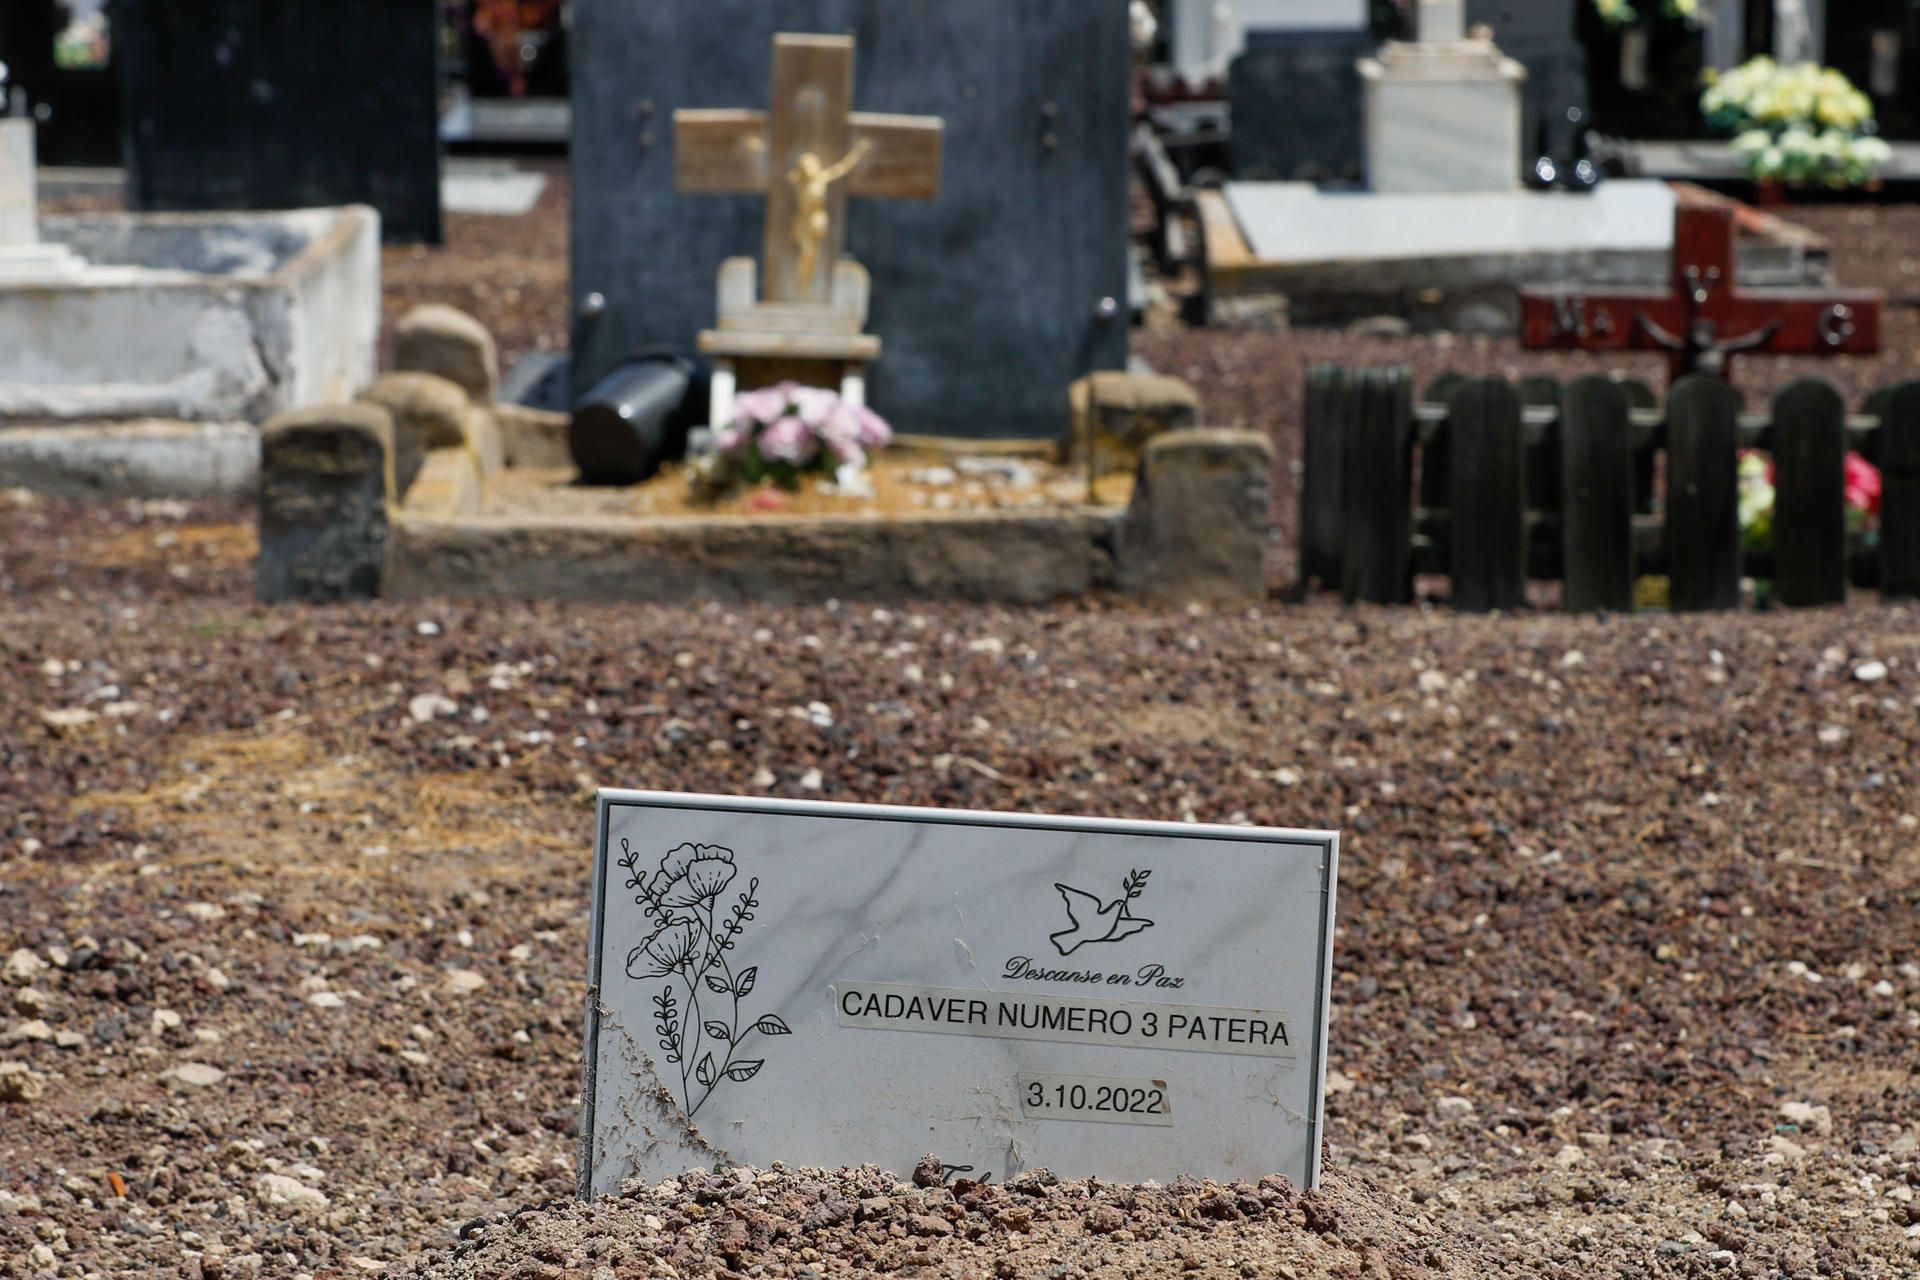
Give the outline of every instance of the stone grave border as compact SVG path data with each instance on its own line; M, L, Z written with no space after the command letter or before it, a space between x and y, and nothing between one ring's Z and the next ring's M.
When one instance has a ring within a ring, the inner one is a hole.
M1031 605L1108 589L1158 604L1224 603L1265 598L1273 463L1272 444L1259 432L1200 428L1192 390L1173 380L1105 374L1076 388L1076 408L1100 468L1138 467L1131 506L1073 506L1034 511L914 515L633 517L490 514L486 502L492 482L507 466L566 466L565 417L491 402L495 383L480 375L458 386L427 371L446 351L412 360L415 369L386 377L358 404L311 408L274 419L262 432L261 547L256 586L262 600L489 598L648 603L952 599ZM464 330L449 324L450 341L465 342Z

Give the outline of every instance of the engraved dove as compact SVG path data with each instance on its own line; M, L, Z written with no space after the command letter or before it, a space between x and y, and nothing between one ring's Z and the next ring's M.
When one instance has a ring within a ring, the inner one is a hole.
M1050 941L1062 956L1068 956L1083 945L1121 940L1154 926L1152 920L1132 915L1129 903L1141 894L1150 875L1150 871L1130 871L1123 884L1123 894L1110 903L1103 903L1097 895L1062 883L1055 883L1066 907L1070 928L1049 934Z

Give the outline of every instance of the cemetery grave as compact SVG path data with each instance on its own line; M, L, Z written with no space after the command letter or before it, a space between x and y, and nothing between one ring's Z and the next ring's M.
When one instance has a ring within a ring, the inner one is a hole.
M833 492L809 479L792 494L751 487L718 501L698 501L678 467L638 487L584 488L566 454L567 417L498 402L498 356L491 335L470 316L440 305L404 314L394 326L394 368L353 404L321 405L277 415L262 428L258 591L266 601L479 596L660 602L700 599L951 598L1040 602L1111 590L1171 603L1250 600L1264 595L1273 452L1255 432L1204 428L1192 390L1175 380L1114 373L1082 381L1073 390L1077 428L1058 448L1038 442L908 441L866 481L872 494Z
M344 1276L386 1266L430 1276L573 1272L788 1275L925 1268L1236 1273L1241 1262L1298 1273L1481 1277L1649 1270L1897 1273L1913 1265L1906 1193L1918 1154L1909 1080L1920 976L1911 970L1913 606L1695 617L1486 619L1325 603L1191 614L1104 608L1009 610L962 605L661 608L415 602L259 611L245 581L245 512L213 507L86 507L14 498L0 508L0 727L9 804L0 841L0 1054L21 1100L0 1102L0 1258L15 1269ZM913 1167L836 1171L732 1171L574 1205L592 790L604 778L682 790L1009 810L1339 825L1342 837L1323 1189L1264 1183L915 1185Z

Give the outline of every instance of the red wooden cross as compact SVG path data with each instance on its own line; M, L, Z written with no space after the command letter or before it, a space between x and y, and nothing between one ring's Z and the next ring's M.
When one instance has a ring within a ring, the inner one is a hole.
M1676 215L1671 294L1648 291L1604 293L1572 285L1534 286L1522 288L1522 345L1528 349L1655 350L1667 353L1673 380L1692 372L1711 372L1727 379L1733 356L1747 352L1820 355L1877 353L1881 348L1881 293L1869 290L1819 291L1807 288L1739 289L1736 283L1734 207L1682 194Z

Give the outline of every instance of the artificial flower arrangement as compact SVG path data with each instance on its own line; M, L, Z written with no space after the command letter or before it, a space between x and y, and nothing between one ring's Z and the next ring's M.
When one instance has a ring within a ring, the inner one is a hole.
M1772 547L1776 494L1776 475L1773 460L1762 451L1748 449L1740 451L1737 476L1737 508L1743 543L1749 549L1759 550ZM1850 452L1845 456L1844 487L1845 511L1848 531L1872 536L1877 533L1881 504L1882 478L1878 469L1856 452Z
M1892 157L1891 148L1877 136L1873 102L1838 71L1811 63L1783 66L1763 55L1713 78L1701 97L1701 109L1712 127L1735 135L1730 149L1755 180L1844 187L1869 183Z
M1630 0L1594 0L1595 7L1601 18L1611 27L1621 27L1637 21L1640 15ZM1662 11L1667 17L1682 20L1690 27L1698 27L1701 23L1700 0L1662 0Z
M757 485L768 482L787 490L799 489L802 476L812 473L830 477L843 492L858 491L869 451L886 446L893 439L890 425L866 405L851 404L832 391L785 382L773 387L741 394L735 399L733 420L714 432L712 451L692 459L689 470L695 493L712 500L740 484Z

